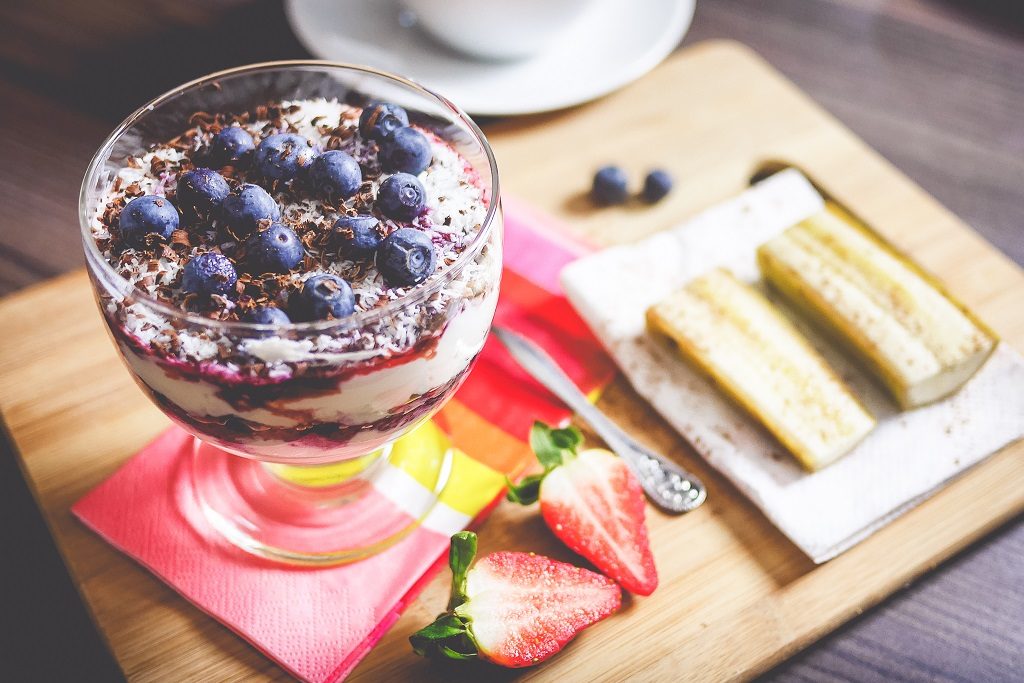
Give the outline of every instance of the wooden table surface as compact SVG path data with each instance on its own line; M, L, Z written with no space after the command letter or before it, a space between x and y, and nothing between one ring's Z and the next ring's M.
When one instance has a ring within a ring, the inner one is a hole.
M753 47L885 156L1017 262L1024 263L1024 20L1019 2L928 0L774 0L703 0L684 44L715 37L735 38ZM98 0L88 3L10 0L0 8L0 100L5 104L0 127L0 206L0 295L81 266L76 214L77 189L88 158L112 126L141 102L175 84L212 70L253 61L307 56L287 29L278 3ZM766 676L770 680L1013 680L1024 669L1024 524L1017 521ZM111 680L119 676L77 599L9 451L0 455L0 512L10 575L2 588L3 619L11 624L2 637L6 671L25 672L15 680Z

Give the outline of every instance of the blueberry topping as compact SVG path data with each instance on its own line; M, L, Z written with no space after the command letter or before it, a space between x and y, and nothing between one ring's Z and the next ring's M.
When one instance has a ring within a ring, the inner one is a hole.
M364 108L360 116L358 128L363 137L381 142L389 137L398 129L409 125L409 120L406 111L402 108L393 104L377 102L369 104Z
M260 221L268 220L273 222L281 218L281 212L280 207L271 195L261 187L257 185L247 183L239 186L222 201L221 208L222 218L233 231L236 236L247 236L255 230Z
M426 137L416 129L409 127L396 129L391 136L381 143L379 158L383 169L388 172L403 172L417 175L428 167L432 158L432 150Z
M300 135L291 133L282 133L269 136L259 143L254 154L254 168L266 180L289 180L295 177L316 158L317 151L312 142Z
M237 280L237 273L231 261L226 257L218 253L209 252L198 255L190 259L183 269L182 288L189 292L202 295L220 294L225 295L231 291Z
M146 195L131 200L123 209L119 218L119 230L122 239L130 245L138 247L145 246L145 237L150 234L155 234L165 241L179 225L179 215L173 203L165 197L153 195Z
M243 167L248 164L251 159L252 153L255 148L255 143L251 135L244 129L238 126L231 126L223 129L215 135L210 144L209 155L210 162L219 168L228 165L239 167Z
M304 282L301 290L295 296L294 309L304 320L320 320L330 318L343 318L353 313L355 309L355 297L349 284L343 279L331 274L321 274L310 277Z
M311 191L318 197L328 201L339 198L349 198L357 192L362 183L362 173L359 165L348 153L338 150L331 150L322 154L312 161L308 169L307 178Z
M652 170L645 178L642 194L644 199L648 202L653 203L659 201L669 194L672 188L673 182L672 178L665 170Z
M616 166L605 166L597 171L593 179L592 196L597 203L607 205L624 203L628 195L627 185L628 181L624 172Z
M281 309L273 306L257 306L244 314L241 319L243 322L259 324L268 324L280 325L289 324L291 321L288 315Z
M425 205L425 189L416 177L407 173L397 173L390 176L380 185L374 205L386 216L395 220L404 221L412 220L421 213Z
M434 272L437 262L434 246L429 236L424 232L411 228L402 228L395 231L383 240L377 252L376 263L388 286L396 287L416 285L423 281Z
M197 168L186 172L180 176L177 183L176 200L184 215L189 218L204 220L210 218L230 191L230 187L225 178L216 171L206 168Z
M379 229L379 220L371 215L359 215L355 216L342 216L333 225L335 240L339 248L339 252L343 257L355 260L367 259L374 254L381 243L383 239Z
M245 243L246 263L249 270L254 273L286 273L300 263L304 255L304 248L295 233L289 228L279 223L273 223L268 227L254 233Z

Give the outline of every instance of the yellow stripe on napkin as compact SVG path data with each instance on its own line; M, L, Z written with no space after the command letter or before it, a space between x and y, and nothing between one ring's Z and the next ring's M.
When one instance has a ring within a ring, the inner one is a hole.
M390 465L399 468L428 490L432 490L439 470L451 450L451 469L447 483L439 499L442 504L470 517L474 517L496 497L505 485L504 474L485 465L452 446L450 440L434 421L426 421L394 443L390 458Z

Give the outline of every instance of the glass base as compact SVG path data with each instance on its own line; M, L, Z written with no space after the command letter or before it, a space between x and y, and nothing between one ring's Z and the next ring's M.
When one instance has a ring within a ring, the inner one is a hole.
M418 527L436 504L448 480L453 457L450 449L433 457L417 458L413 474L392 462L393 444L361 457L324 465L291 465L264 462L235 455L195 439L193 454L192 482L196 497L207 521L229 542L251 554L292 565L335 565L361 560L393 545Z

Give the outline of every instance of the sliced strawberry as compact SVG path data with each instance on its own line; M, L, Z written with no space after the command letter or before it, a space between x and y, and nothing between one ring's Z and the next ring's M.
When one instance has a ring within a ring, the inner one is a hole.
M528 505L539 498L542 516L553 533L569 547L592 562L600 570L631 593L650 596L659 583L645 523L645 500L639 482L624 462L609 451L594 448L578 452L583 437L573 428L553 430L542 423L536 423L531 432L531 445L546 470L543 474L528 477L517 485L510 485L508 499Z
M530 553L498 552L483 558L469 573L467 583L467 601L455 609L455 613L469 620L473 637L479 649L489 660L506 667L522 667L537 663L560 651L578 632L615 612L620 607L621 591L613 581L592 571Z
M602 575L531 553L499 552L488 555L468 569L476 550L476 536L471 532L461 532L452 537L449 562L453 574L452 593L447 612L410 638L414 650L421 655L463 659L478 656L505 667L525 667L541 662L561 650L578 632L615 612L621 604L621 591L615 583Z

